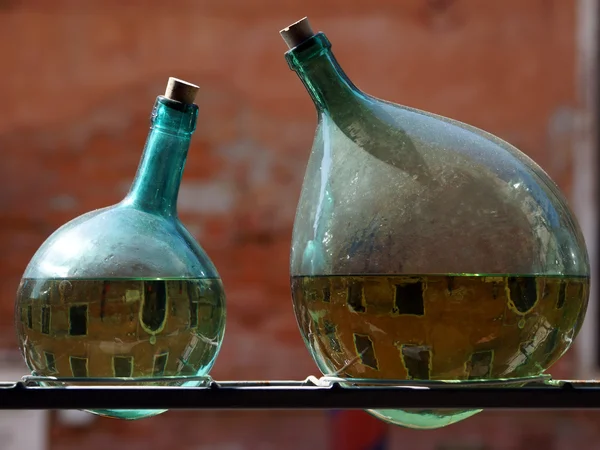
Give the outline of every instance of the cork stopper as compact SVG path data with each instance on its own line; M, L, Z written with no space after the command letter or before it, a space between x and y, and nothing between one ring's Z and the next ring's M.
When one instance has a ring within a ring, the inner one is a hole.
M199 87L195 85L179 79L170 76L168 82L164 96L169 99L180 102L186 104L193 104Z
M309 22L307 17L304 18L296 22L281 30L280 34L290 49L295 47L311 37L315 34L312 29Z

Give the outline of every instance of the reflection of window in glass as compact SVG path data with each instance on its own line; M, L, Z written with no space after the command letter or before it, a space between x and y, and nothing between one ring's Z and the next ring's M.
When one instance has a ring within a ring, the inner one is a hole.
M45 334L50 334L51 317L51 313L50 306L48 305L42 305L41 308L41 332Z
M168 298L165 280L148 280L144 282L144 294L140 313L141 325L144 330L150 334L156 334L161 332L165 325L167 317L167 302Z
M74 336L82 336L87 334L87 327L88 305L74 305L69 307L69 335Z
M424 292L423 284L421 281L395 285L395 293L393 311L394 313L410 315L418 315L420 316L424 315L424 300L423 296Z
M26 309L27 323L28 328L32 329L33 327L33 309L32 305L28 305Z
M54 373L57 371L56 368L55 357L53 353L48 352L44 352L46 362L46 366L49 371Z
M469 367L470 367L469 375L469 379L477 379L489 377L491 375L492 367L494 356L494 351L492 350L483 351L475 352L471 355Z
M198 303L196 302L190 302L190 328L196 328L198 325Z
M84 357L78 357L70 356L69 358L72 374L75 377L88 377L88 359Z
M377 357L376 356L372 339L367 335L363 335L354 333L353 335L356 352L360 359L362 364L376 370L379 370Z
M431 363L431 348L426 346L421 346L408 344L401 346L400 350L402 361L406 369L407 373L409 379L426 380L430 379Z
M538 299L537 282L535 277L509 277L506 282L507 284L509 296L509 304L514 305L518 312L524 314L531 310L536 304Z
M565 281L561 281L559 287L559 289L557 301L557 309L561 309L564 305L566 296L567 284Z
M156 376L160 376L164 375L168 358L168 351L167 353L159 354L154 356L154 360L153 375Z
M323 288L323 301L329 303L330 303L331 299L331 290L329 285L328 285Z
M115 377L131 377L133 370L133 356L113 356L113 369Z
M347 304L353 311L358 312L366 312L366 303L364 298L364 294L363 287L362 283L354 282L355 283L350 283L347 289Z

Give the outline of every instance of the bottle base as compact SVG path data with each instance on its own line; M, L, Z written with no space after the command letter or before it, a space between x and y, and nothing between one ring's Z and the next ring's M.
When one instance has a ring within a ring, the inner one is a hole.
M403 410L382 409L384 410L366 410L366 412L379 419L387 423L412 429L430 430L435 429L442 428L466 419L482 411L482 410Z

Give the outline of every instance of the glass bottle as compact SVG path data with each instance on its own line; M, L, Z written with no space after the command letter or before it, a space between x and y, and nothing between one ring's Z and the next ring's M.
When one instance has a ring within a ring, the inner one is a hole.
M304 341L323 374L347 378L399 380L492 380L539 376L566 352L580 329L587 307L589 288L589 260L580 228L558 187L538 165L513 146L488 133L455 120L374 98L354 85L339 66L325 33L313 33L306 18L280 31L289 48L284 57L305 86L317 109L318 123L297 210L291 246L291 281L294 309ZM388 422L414 428L438 428L469 417L479 411L419 411L381 410L369 412Z
M84 214L64 225L52 234L36 252L25 271L17 293L16 306L16 328L21 351L33 375L78 379L115 377L131 379L163 378L149 384L196 386L212 367L221 346L225 328L225 295L220 277L210 259L179 220L176 207L179 188L191 138L196 127L198 110L194 100L198 87L170 77L165 95L157 97L151 116L151 126L138 170L129 192L118 204ZM157 415L165 410L93 410L94 414L125 419L135 419Z

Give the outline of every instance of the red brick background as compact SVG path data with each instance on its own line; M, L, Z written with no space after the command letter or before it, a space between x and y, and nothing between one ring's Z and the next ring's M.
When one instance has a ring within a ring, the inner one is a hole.
M179 204L180 216L217 265L228 292L228 322L225 343L212 375L219 379L298 379L317 372L301 340L292 312L288 280L289 243L295 208L315 126L315 111L302 85L284 61L285 46L277 31L307 14L315 28L326 32L343 67L357 85L375 96L463 120L507 139L538 161L568 194L571 190L572 172L571 121L577 110L576 0L391 0L365 1L197 0L126 2L114 0L0 0L0 82L3 106L0 112L0 272L0 347L13 348L16 343L12 326L14 294L22 272L36 249L55 228L79 214L120 200L133 178L148 128L148 118L155 96L163 91L168 76L176 76L201 85L199 126L188 159ZM325 413L291 412L175 412L133 423L97 418L90 427L79 430L56 424L51 431L51 450L98 449L108 446L136 449L223 450L328 449L327 419ZM576 413L487 413L440 431L420 432L393 428L390 448L415 450L470 449L558 450L600 448L600 434L595 431L600 415ZM570 353L553 374L569 377Z

